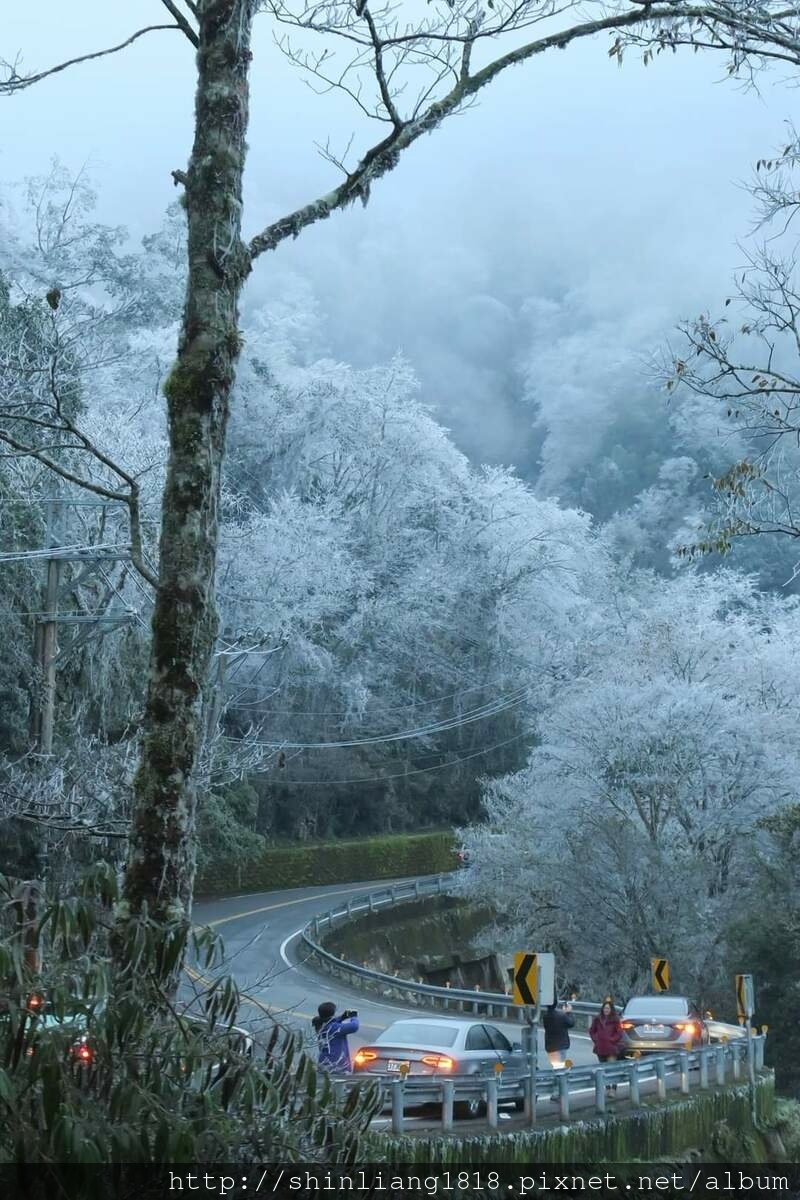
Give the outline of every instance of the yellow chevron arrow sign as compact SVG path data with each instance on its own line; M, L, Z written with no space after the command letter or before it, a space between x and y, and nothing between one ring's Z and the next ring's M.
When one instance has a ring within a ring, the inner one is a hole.
M660 993L668 990L670 985L670 977L669 964L668 960L662 958L654 957L651 960L651 972L652 986L655 991Z

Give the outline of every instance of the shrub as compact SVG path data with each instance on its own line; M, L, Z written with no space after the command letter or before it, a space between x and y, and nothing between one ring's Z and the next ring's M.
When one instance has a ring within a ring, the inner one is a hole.
M0 978L4 1003L0 1019L0 1162L42 1164L145 1163L311 1161L331 1163L357 1161L364 1131L374 1110L374 1094L362 1091L341 1104L293 1035L275 1025L261 1046L237 1029L239 995L234 981L220 976L205 986L189 1008L175 1000L175 985L184 955L191 954L206 973L221 959L221 942L210 930L195 932L183 922L164 927L144 917L111 925L120 906L114 873L103 866L86 879L82 895L53 902L29 924L10 924L18 909L12 882L0 879L6 925L0 943ZM112 929L118 953L112 958L107 949ZM44 951L47 966L38 965Z

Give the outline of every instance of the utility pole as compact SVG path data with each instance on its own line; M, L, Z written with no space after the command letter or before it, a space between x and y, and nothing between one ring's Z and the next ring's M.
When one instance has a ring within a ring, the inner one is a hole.
M39 747L42 754L48 755L52 754L55 710L58 604L58 597L61 572L61 559L51 556L47 561L47 576L44 611L41 630L41 667L43 680L39 740ZM61 513L56 516L54 504L49 504L47 514L47 549L53 549L58 543L56 532L62 526Z
M60 624L85 625L88 629L126 624L133 616L131 611L110 615L95 613L59 613L59 591L65 561L83 565L78 583L105 562L130 560L129 546L68 547L64 545L65 507L109 508L114 502L83 501L55 498L47 501L44 551L5 552L2 557L3 562L23 561L32 557L46 561L47 571L42 612L35 617L33 660L39 672L39 686L31 702L30 731L32 746L43 755L51 755L53 750L58 653L58 628Z

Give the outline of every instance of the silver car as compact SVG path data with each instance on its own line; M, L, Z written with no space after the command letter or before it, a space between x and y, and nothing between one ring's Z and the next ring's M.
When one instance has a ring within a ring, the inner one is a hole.
M695 1006L686 997L657 995L633 997L628 1001L621 1016L622 1032L621 1052L628 1057L637 1053L668 1052L680 1049L691 1049L708 1043L709 1037L705 1022Z
M495 1026L478 1020L459 1020L427 1018L402 1020L393 1023L370 1044L361 1047L353 1056L354 1073L391 1079L405 1074L411 1081L420 1077L453 1078L493 1076L501 1063L504 1081L514 1078L520 1078L520 1093L514 1102L516 1107L522 1108L522 1075L527 1063L520 1043L511 1042L502 1031ZM469 1117L478 1115L482 1107L481 1099L476 1098L456 1102L453 1113L458 1117Z

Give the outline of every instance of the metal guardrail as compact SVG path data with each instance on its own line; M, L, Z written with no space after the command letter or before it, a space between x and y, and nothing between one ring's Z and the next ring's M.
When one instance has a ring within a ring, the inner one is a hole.
M542 1114L540 1107L556 1105L559 1120L569 1120L573 1100L583 1092L594 1093L589 1105L597 1115L606 1115L609 1087L617 1100L626 1099L631 1107L638 1107L644 1090L665 1101L670 1089L689 1096L693 1081L700 1091L748 1080L747 1042L743 1039L726 1044L706 1046L694 1051L663 1054L594 1067L585 1067L504 1078L502 1071L490 1077L457 1079L411 1077L374 1081L382 1092L383 1108L390 1107L392 1133L404 1133L406 1109L432 1104L441 1105L441 1127L446 1132L452 1130L456 1105L477 1100L485 1114L489 1128L497 1128L500 1120L499 1107L504 1102L514 1102L522 1106L528 1126L534 1127ZM341 1096L371 1081L368 1073L334 1079L334 1090ZM763 1068L765 1035L758 1035L752 1039L754 1072Z
M717 1045L606 1064L502 1077L502 1070L491 1076L454 1079L411 1076L388 1080L362 1075L334 1078L334 1089L341 1095L372 1081L382 1090L384 1107L391 1107L392 1132L403 1133L406 1109L431 1104L441 1105L443 1130L452 1129L456 1104L477 1100L485 1109L490 1129L499 1125L498 1105L512 1101L522 1105L529 1125L535 1125L540 1105L556 1103L561 1120L569 1119L572 1098L583 1091L593 1092L592 1106L598 1115L607 1112L607 1087L626 1096L633 1107L638 1106L643 1088L664 1099L670 1087L688 1095L694 1079L700 1091L745 1079L754 1084L755 1072L764 1068L765 1035L756 1035L749 1041L744 1038ZM325 972L350 984L414 1006L446 1012L487 1016L525 1025L528 1013L506 994L437 986L382 973L335 956L320 944L320 935L352 921L356 916L444 892L444 876L440 875L392 885L367 893L316 917L304 928L301 938L309 959ZM588 1024L600 1003L573 1001L573 1013Z
M323 930L330 931L347 923L360 914L375 912L411 900L444 893L444 876L440 875L392 885L349 900L346 904L314 917L302 931L302 942L309 958L323 971L352 985L374 991L385 997L401 1000L410 1005L445 1011L488 1016L514 1023L525 1024L527 1020L526 1010L506 994L438 986L401 978L354 964L327 951L318 940ZM575 1001L572 1005L573 1013L587 1023L597 1011L599 1003Z

